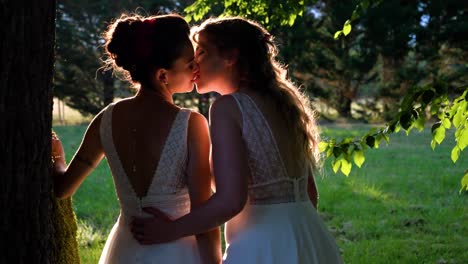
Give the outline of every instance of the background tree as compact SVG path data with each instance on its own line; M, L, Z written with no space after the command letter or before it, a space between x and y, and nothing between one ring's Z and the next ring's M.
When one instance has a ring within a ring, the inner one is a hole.
M409 87L419 81L416 76L400 75L402 67L409 62L405 60L410 52L415 46L415 33L419 25L421 15L418 10L418 1L383 1L378 5L369 9L359 18L358 26L364 28L364 37L361 41L372 47L378 55L379 60L376 66L378 75L375 85L376 94L384 105L384 113L389 113L384 118L389 119L398 109L398 102L402 96L407 92Z
M302 84L313 98L320 98L329 106L336 109L343 118L352 118L351 111L351 103L356 100L360 89L375 78L373 70L377 58L375 49L362 40L362 29L355 30L354 34L341 41L334 40L334 34L338 26L342 25L350 14L357 1L333 1L325 2L319 1L315 4L306 8L306 12L301 17L297 18L295 24L290 28L284 28L276 34L280 37L281 55L288 64L292 76L298 83Z

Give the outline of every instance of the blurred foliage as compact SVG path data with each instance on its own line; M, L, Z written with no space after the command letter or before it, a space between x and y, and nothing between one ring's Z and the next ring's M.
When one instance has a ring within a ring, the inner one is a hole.
M318 1L292 0L275 1L255 0L248 1L242 0L227 0L223 1L217 0L198 0L184 10L187 14L186 19L189 21L193 20L198 21L204 18L214 10L223 10L222 15L230 16L241 15L257 21L269 28L278 26L292 26L295 22L297 18L303 15L306 4L310 4Z

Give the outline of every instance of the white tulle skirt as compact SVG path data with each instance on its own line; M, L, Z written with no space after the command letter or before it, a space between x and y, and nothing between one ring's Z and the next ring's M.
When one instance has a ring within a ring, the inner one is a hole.
M227 222L225 227L226 249L223 259L225 264L309 264L317 263L326 264L343 263L334 239L309 200L305 202L286 203L267 205L247 205L239 215Z
M133 238L127 221L125 221L121 215L112 229L109 235L99 261L99 264L133 264L140 263L144 264L163 263L186 264L199 264L200 260L195 236L186 237L169 243L153 245L141 245Z

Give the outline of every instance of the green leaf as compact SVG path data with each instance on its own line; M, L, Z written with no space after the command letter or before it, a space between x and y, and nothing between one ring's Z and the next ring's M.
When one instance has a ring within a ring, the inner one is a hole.
M457 138L458 144L458 148L459 146L460 150L464 150L464 149L468 144L468 127L465 127L460 133L459 137Z
M289 18L289 23L288 21L289 26L293 26L297 16L296 14L291 14Z
M361 2L362 6L362 7L364 10L368 9L369 5L369 0L365 0Z
M351 20L355 20L360 17L360 16L359 12L355 9L352 14L351 19Z
M461 181L461 185L460 194L463 191L468 191L468 170L467 170Z
M333 153L333 147L332 147L328 148L328 149L326 153L326 157L329 158Z
M388 145L390 140L390 139L388 135L384 134L382 134L382 135L385 140Z
M366 144L364 141L360 141L360 145L362 150L366 150L368 146Z
M322 142L319 142L318 147L320 152L324 152L326 149L327 151L327 149L329 145L329 143L324 141L320 141Z
M392 133L398 133L400 129L400 127L397 121L392 121L392 123L388 126L388 130Z
M375 146L375 138L372 136L367 136L365 140L367 145L372 148Z
M342 153L342 151L340 147L336 146L334 146L333 149L333 154L335 158L338 158Z
M353 157L355 165L356 164L360 169L365 160L364 152L361 150L355 150L354 153Z
M464 121L464 114L466 110L467 103L468 102L464 101L463 102L459 104L457 111L453 118L453 123L456 129L457 128L461 125L460 124Z
M342 29L344 35L346 36L351 32L352 28L350 20L347 20L344 25L343 27L343 31Z
M380 143L383 137L381 133L379 134L375 137L374 149L375 147L376 149L379 148Z
M345 159L343 159L341 163L341 172L347 176L349 176L349 175L351 171L352 165L353 164Z
M415 120L414 125L420 132L424 130L425 122L425 118L423 114L421 114L418 119Z
M422 96L422 100L425 105L429 104L434 97L435 93L433 90L428 90L424 91L424 92Z
M348 143L344 143L346 144L342 144L341 147L341 152L345 154L349 154L350 148L350 144Z
M443 143L442 142L445 138L445 129L444 127L440 125L440 123L439 122L437 129L436 127L433 131L433 139L439 144Z
M436 123L431 127L431 133L434 134L435 130L441 126L441 122L440 121Z
M394 132L397 133L400 131L401 127L400 125L396 125Z
M459 108L460 103L458 102L457 104L456 99L453 104L449 110L448 113L448 118L453 118L454 116L457 112Z
M415 127L411 124L411 125L406 131L405 129L405 134L408 136L413 128Z
M341 31L337 31L336 33L335 31L334 38L335 40L339 38L342 33L343 35L343 32Z
M235 2L232 0L224 0L224 5L225 9L227 9Z
M405 112L400 118L400 123L402 127L406 130L407 130L411 127L412 123L412 116L411 112L407 111L409 112Z
M437 143L433 140L431 140L431 146L432 150L435 150L436 144Z
M449 119L447 118L445 118L441 120L442 122L442 126L443 124L444 128L449 129L451 128L451 123Z
M348 137L342 140L343 145L344 144L347 144L353 142L354 138L355 137Z
M457 146L456 146L452 149L451 154L451 158L454 163L458 160L460 152L460 148Z
M342 158L335 160L332 162L332 166L334 173L337 173L342 163L343 158L342 160Z

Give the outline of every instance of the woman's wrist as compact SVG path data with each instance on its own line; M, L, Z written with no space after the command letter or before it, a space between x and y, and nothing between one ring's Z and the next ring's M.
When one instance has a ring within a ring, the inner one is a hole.
M181 238L187 236L186 231L187 230L184 230L183 222L182 224L179 220L180 218L171 222L171 229L174 230L174 240L180 239Z

